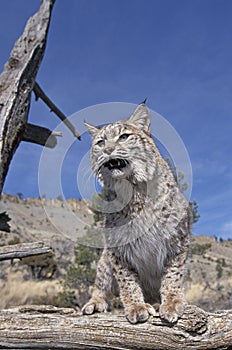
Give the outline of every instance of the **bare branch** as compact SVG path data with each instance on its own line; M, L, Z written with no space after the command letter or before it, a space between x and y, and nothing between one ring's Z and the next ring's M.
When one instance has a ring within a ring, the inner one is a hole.
M54 136L62 137L62 132L57 131L53 131L51 134Z
M27 123L23 134L22 141L31 142L41 145L51 148L53 148L56 146L57 142L56 138L52 131L46 128L39 126Z
M63 113L49 98L44 92L37 82L36 81L33 90L35 94L37 100L40 98L45 102L52 112L54 112L64 123L70 130L77 139L81 140L81 136L72 124Z

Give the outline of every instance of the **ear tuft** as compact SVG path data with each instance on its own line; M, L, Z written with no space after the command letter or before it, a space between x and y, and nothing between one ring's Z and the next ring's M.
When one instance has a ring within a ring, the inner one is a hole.
M145 106L147 99L147 97L146 97L143 102L139 103L142 104L144 104Z
M146 106L145 104L146 100L140 104L135 110L131 116L127 121L131 124L141 129L147 133L150 133L150 114L149 110Z
M88 131L92 137L95 137L98 132L99 132L99 128L92 125L88 123L84 120L84 124L86 127Z

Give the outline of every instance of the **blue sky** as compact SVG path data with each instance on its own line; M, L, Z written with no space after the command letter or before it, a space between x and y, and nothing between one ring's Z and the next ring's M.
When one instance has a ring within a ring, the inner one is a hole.
M164 116L178 132L189 153L193 174L193 186L191 198L198 201L201 218L192 231L196 234L216 235L226 238L232 237L232 164L231 160L232 136L232 46L231 42L232 28L232 2L228 0L144 0L57 0L54 6L45 55L36 79L67 116L94 104L111 102L139 103L148 96L148 107ZM42 148L36 145L22 143L15 155L4 188L4 192L15 194L20 191L26 196L38 196L38 166ZM38 9L40 1L22 0L2 0L0 16L0 71L8 58L15 41L22 32L28 18ZM29 117L30 122L54 129L60 122L40 101L32 104ZM74 186L67 173L66 184L66 197L75 196ZM77 165L86 146L81 142L72 147L77 151Z

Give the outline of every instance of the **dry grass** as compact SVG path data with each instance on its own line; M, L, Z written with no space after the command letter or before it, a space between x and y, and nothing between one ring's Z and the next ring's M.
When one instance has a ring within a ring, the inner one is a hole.
M60 292L62 288L58 280L43 280L39 281L29 280L23 280L23 274L20 270L16 272L8 272L6 281L0 280L0 291L1 289L0 307L1 309L14 306L26 304L32 304L36 303L40 300L50 300Z

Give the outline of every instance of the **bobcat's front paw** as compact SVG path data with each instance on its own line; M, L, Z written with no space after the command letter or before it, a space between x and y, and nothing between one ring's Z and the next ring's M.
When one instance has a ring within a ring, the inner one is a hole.
M180 298L171 298L161 304L159 311L160 317L166 320L171 323L173 323L177 322L178 318L181 317L184 312L185 307L186 305L186 301Z
M103 312L107 311L108 305L106 301L103 298L99 297L92 297L87 304L86 303L82 309L82 313L88 315L92 314L95 312Z
M133 324L146 322L150 316L151 315L156 316L157 314L155 310L151 305L146 303L147 304L133 304L130 306L126 308L126 317L129 322Z

